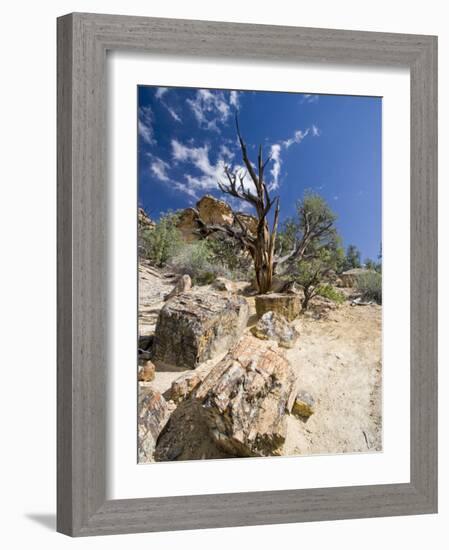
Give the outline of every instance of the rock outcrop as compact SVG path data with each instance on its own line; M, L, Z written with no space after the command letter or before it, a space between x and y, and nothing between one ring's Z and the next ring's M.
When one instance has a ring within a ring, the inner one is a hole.
M271 311L269 311L262 316L257 323L251 330L254 336L263 340L273 340L278 342L281 347L292 348L298 339L299 338L299 334L295 328L283 316Z
M206 224L229 225L238 225L233 216L238 216L239 220L246 226L251 233L255 234L257 227L257 221L255 217L248 214L239 212L235 213L227 202L216 198L209 195L205 195L197 202L195 207L200 217ZM177 227L181 233L182 238L187 242L192 242L201 238L196 232L199 226L196 221L196 216L194 208L188 208L179 213Z
M144 463L152 461L157 439L161 431L165 425L169 417L169 409L167 403L160 393L145 384L139 383L138 404L138 463Z
M143 231L144 230L150 230L154 229L156 225L154 221L147 215L143 208L139 208L138 211L138 224L139 230Z
M299 295L295 294L290 294L272 293L270 294L257 295L255 298L255 303L257 315L259 319L266 313L270 311L283 316L290 321L294 320L299 314L301 310L301 300Z
M185 368L195 369L200 363L212 358L219 353L226 351L237 342L246 326L249 314L249 308L246 299L229 294L225 295L217 292L201 290L194 290L174 297L166 303L159 313L154 339L153 350L153 360L169 365Z
M352 288L357 286L357 281L359 276L365 274L374 272L370 270L362 268L355 268L340 274L338 278L338 285L343 287Z
M296 393L296 383L294 373L288 361L283 355L266 344L251 337L245 337L211 371L194 393L193 397L198 403L218 448L232 456L268 456L280 454L286 435L286 413L291 411Z

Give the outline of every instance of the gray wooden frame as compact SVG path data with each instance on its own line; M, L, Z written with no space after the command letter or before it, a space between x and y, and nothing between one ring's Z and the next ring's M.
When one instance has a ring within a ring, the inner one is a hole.
M437 37L429 36L302 28L75 13L58 18L58 450L57 531L74 536L172 530L432 513L437 511ZM135 50L140 52L235 58L406 66L411 70L411 452L411 483L382 485L118 500L106 500L106 395L107 257L106 98L105 58L107 50Z

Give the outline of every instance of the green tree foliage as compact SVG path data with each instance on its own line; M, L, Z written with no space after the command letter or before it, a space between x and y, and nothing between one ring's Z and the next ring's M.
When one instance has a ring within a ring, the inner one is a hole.
M335 271L339 261L341 260L342 252L341 248L337 247L319 248L318 253L311 258L298 261L294 272L294 279L302 288L304 292L304 298L302 304L303 310L307 310L310 300L315 296L320 294L338 301L337 295L331 292L330 287L325 281L332 271ZM332 293L332 297L328 294Z
M342 265L342 270L345 271L352 269L361 267L361 255L359 250L354 244L350 244L347 249L346 256L344 261Z
M284 224L278 238L280 242L278 249L279 257L276 264L282 270L294 269L298 261L305 259L310 259L318 255L320 250L335 249L341 244L335 226L336 216L322 196L310 191L306 191L302 200L298 201L296 205L296 217L288 220Z
M171 212L162 216L154 229L145 229L139 231L139 243L140 255L150 261L155 265L160 267L166 265L169 260L179 251L182 246L182 240L180 232L176 227L177 215Z
M364 264L365 268L369 270L375 270L376 268L376 261L375 263L373 259L367 258L366 260L365 258Z

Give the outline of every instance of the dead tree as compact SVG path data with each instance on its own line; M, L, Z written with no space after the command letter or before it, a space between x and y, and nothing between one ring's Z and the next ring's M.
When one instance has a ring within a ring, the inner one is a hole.
M244 164L254 187L254 191L245 184L246 173L232 171L229 166L225 166L224 171L226 182L217 182L219 188L223 193L234 197L248 204L255 210L257 217L257 227L255 233L250 232L246 224L240 218L238 213L234 213L233 224L207 224L201 218L198 211L194 209L199 234L204 237L217 233L224 234L238 242L244 250L248 251L254 263L258 293L264 294L270 291L273 278L276 268L284 264L291 266L295 262L314 257L318 250L316 243L322 241L326 242L335 232L334 225L335 218L326 206L303 202L299 212L300 216L299 236L292 250L283 255L279 253L275 256L275 248L279 218L279 197L270 197L268 185L264 178L265 169L271 158L263 159L261 145L259 148L256 167L252 164L248 156L246 144L241 135L237 117L236 127ZM273 221L270 228L268 216L274 206Z
M274 254L279 215L279 197L271 198L264 177L264 171L272 157L268 157L264 162L262 155L262 146L259 147L257 166L255 168L249 159L246 145L240 133L238 121L236 118L237 132L244 164L254 186L254 192L245 185L245 174L241 172L233 172L227 165L224 170L227 182L218 182L218 186L222 192L246 202L255 209L257 216L257 226L255 234L251 233L244 222L240 219L238 213L234 215L234 225L222 224L211 225L204 222L196 210L196 219L200 234L205 237L217 232L223 233L239 242L245 250L249 252L254 263L257 286L260 294L266 293L271 289L274 264ZM268 216L274 205L274 218L270 229Z

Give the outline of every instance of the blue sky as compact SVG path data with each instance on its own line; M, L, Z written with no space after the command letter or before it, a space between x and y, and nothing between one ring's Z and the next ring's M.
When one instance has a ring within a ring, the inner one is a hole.
M138 86L138 187L139 203L153 219L157 220L161 213L194 205L201 196L208 194L227 200L234 208L241 210L244 204L221 193L216 182L223 179L223 165L227 164L238 170L242 167L241 153L237 142L234 116L238 109L241 133L247 144L250 157L256 162L258 145L262 144L265 156L271 154L272 159L265 172L272 194L280 197L281 221L295 213L295 203L308 188L324 197L338 217L337 226L344 245L355 244L362 251L362 258L377 258L381 240L381 98L297 93L236 91Z

